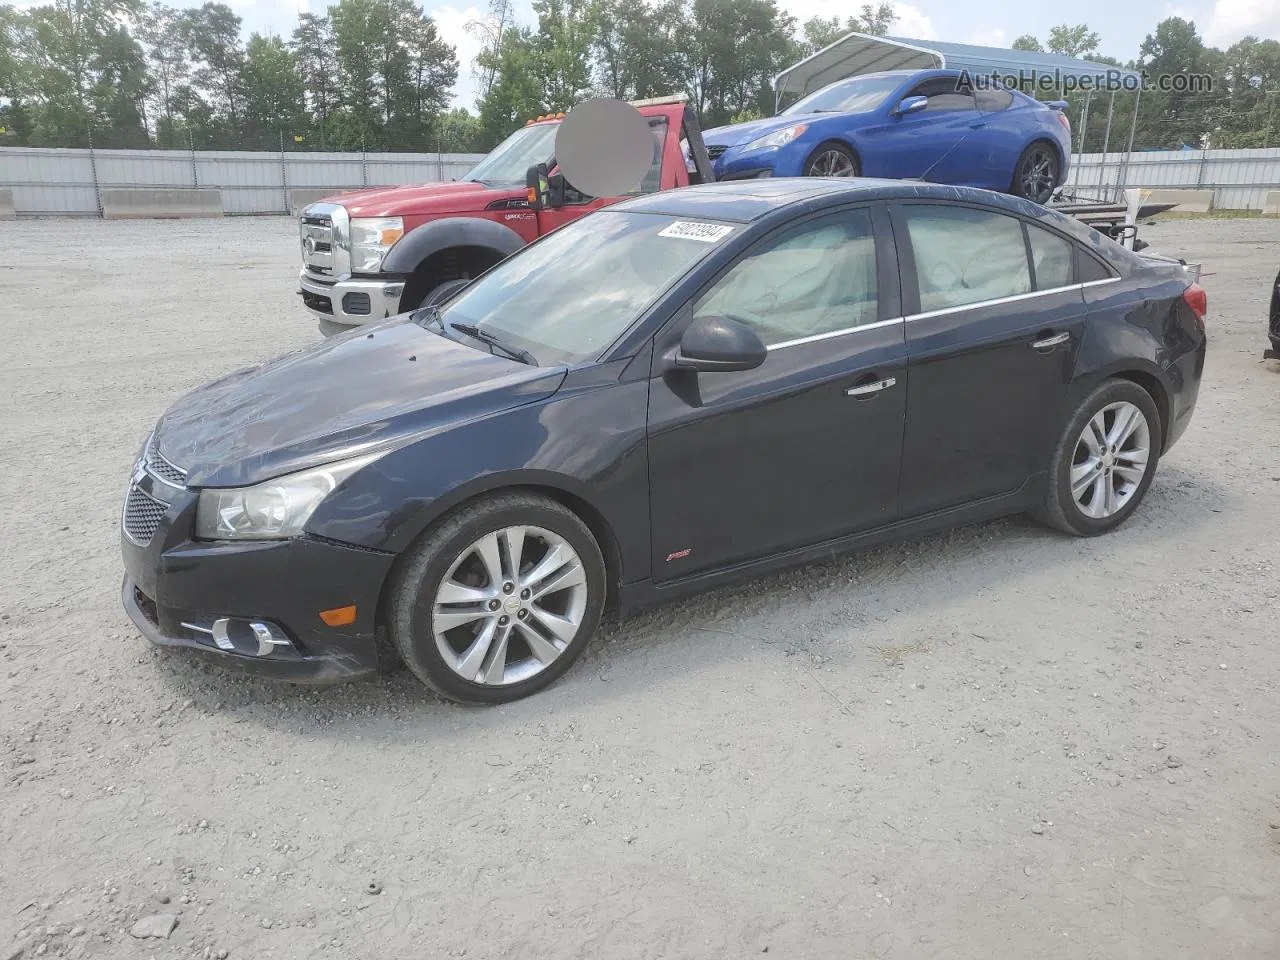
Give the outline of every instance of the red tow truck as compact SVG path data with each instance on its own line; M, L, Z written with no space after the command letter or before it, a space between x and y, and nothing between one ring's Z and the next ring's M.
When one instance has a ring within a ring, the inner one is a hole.
M370 189L330 197L306 207L300 214L302 261L299 291L308 310L321 319L348 325L365 323L417 308L441 285L475 277L528 243L567 222L625 197L590 197L573 188L556 170L554 152L556 132L565 114L540 117L509 136L460 181ZM694 111L679 97L632 103L647 120L653 139L653 160L636 193L647 193L714 180Z

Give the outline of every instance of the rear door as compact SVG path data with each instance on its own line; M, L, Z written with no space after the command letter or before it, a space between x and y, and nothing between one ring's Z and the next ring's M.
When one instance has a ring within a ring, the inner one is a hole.
M1085 323L1086 307L1075 274L1074 244L1060 235L995 210L961 204L903 201L892 210L902 272L909 382L899 511L904 518L1018 490L1031 475L1044 469L1063 416L1063 407Z
M769 349L762 366L732 373L665 370L657 363L650 383L649 442L653 578L659 582L832 539L894 520L905 405L905 353L895 257L885 208L864 206L814 217L768 235L713 280L657 339L655 356L675 346L684 327L697 315L728 316L753 328Z

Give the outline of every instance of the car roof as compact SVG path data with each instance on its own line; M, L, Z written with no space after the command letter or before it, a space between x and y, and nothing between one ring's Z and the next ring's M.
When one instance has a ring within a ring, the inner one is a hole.
M809 202L816 207L867 200L913 198L929 198L978 203L1032 216L1044 216L1044 209L1019 198L980 189L917 181L865 178L823 178L796 177L727 181L657 192L621 202L611 209L684 217L696 217L747 223L789 206Z

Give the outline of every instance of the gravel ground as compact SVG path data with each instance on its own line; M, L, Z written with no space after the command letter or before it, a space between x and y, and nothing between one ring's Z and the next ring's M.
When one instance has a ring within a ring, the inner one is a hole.
M1280 264L1280 220L1175 221L1144 230L1158 248L1204 262L1211 310L1209 363L1195 422L1164 463L1142 509L1119 533L1092 541L1068 540L1021 518L974 526L721 591L613 626L552 690L505 708L460 708L431 699L402 670L378 681L314 691L239 678L146 645L120 610L117 524L129 467L151 423L174 398L208 378L319 337L294 295L295 229L286 219L230 219L199 223L20 222L0 225L4 406L0 438L0 957L288 957L661 958L770 954L787 958L1275 958L1280 952L1280 663L1275 616L1280 615L1280 377L1260 361L1269 284ZM176 914L169 939L134 939L136 919Z

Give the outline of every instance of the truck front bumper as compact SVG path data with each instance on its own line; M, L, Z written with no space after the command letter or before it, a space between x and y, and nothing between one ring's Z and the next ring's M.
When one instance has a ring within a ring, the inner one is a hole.
M316 317L343 324L356 325L370 322L397 314L404 285L402 280L361 279L351 278L334 281L320 278L303 267L299 279L299 293L308 311Z

